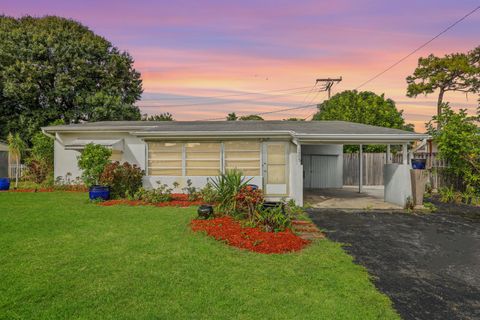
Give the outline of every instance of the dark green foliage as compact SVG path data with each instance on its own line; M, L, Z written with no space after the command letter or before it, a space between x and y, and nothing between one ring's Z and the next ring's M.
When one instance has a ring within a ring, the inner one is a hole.
M258 115L253 114L251 115L242 116L238 119L241 120L247 121L250 120L265 120L262 117Z
M198 191L196 187L192 186L192 182L191 179L187 179L187 186L181 190L183 191L188 195L188 199L189 201L193 201L197 200L200 196L200 192Z
M140 200L144 202L153 204L163 202L167 202L172 200L172 189L165 184L161 184L161 182L157 180L158 187L154 189L147 190L142 187L133 195L133 200Z
M87 186L90 187L99 183L100 176L101 176L106 166L109 162L109 159L112 153L109 149L103 146L91 143L86 145L80 156L78 158L78 166L82 171L82 179Z
M149 116L146 114L143 115L142 120L145 121L174 121L173 115L168 112L164 113Z
M118 198L126 198L128 195L133 196L142 186L142 180L145 172L135 165L125 162L121 164L117 161L106 165L100 178L99 183L110 187L110 196L115 199Z
M413 126L405 124L403 116L403 110L397 110L394 100L386 99L384 95L378 95L372 92L365 91L361 92L354 90L348 90L335 95L330 99L325 101L318 106L319 110L314 116L312 120L339 120L397 129L413 131ZM370 145L365 147L364 152L385 152L385 146L378 146ZM358 146L348 146L345 151L348 152L354 152L358 151Z
M234 121L238 120L238 117L235 112L231 112L233 113L229 113L226 118L227 121Z
M282 209L282 206L275 207L271 207L260 210L257 211L255 219L258 226L262 227L265 231L270 232L274 232L283 231L291 226L292 218L289 214Z
M480 116L471 116L467 114L466 110L460 110L458 113L454 111L446 104L442 106L442 111L440 115L434 117L427 125L428 132L433 138L437 145L439 156L444 159L448 160L449 165L447 170L464 181L465 187L470 187L480 191L480 130L477 124Z
M140 110L133 104L140 98L142 91L140 75L133 67L133 59L128 53L120 51L109 42L76 21L52 16L37 18L27 16L17 19L0 15L0 139L4 139L9 131L19 130L24 140L30 142L41 126L47 125L59 118L64 119L66 123L82 121L115 120L140 120Z
M235 169L233 170L228 170L224 173L222 173L217 177L211 181L212 184L218 195L218 212L229 215L233 215L237 213L237 204L236 197L239 191L247 185L250 180L251 179L247 180L243 177L243 173L240 171Z
M445 55L444 57L437 57L432 54L425 58L419 58L417 67L412 75L407 77L407 96L412 97L416 97L421 94L428 95L438 90L437 112L437 116L440 115L445 92L452 91L458 91L466 93L478 93L480 89L480 46L467 53L457 53Z
M199 195L200 197L205 203L210 204L211 204L215 203L218 199L218 194L216 190L215 190L210 182L206 182L208 183L199 191Z

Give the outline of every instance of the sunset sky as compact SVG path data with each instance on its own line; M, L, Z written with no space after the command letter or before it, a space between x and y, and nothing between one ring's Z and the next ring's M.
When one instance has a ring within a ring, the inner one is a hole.
M138 0L134 1L44 1L0 0L0 13L13 16L31 15L35 16L56 15L76 19L134 57L136 68L142 73L144 93L139 105L144 113L171 112L177 120L198 120L222 117L233 111L240 115L270 111L321 102L327 96L310 90L316 78L342 76L344 80L334 88L334 93L353 88L390 65L480 4L479 0L365 1L284 1L280 0L204 1L193 0L159 1ZM414 71L418 57L433 53L437 55L470 50L480 44L480 11L474 15L386 74L362 88L395 99L398 109L403 109L408 122L415 124L417 131L423 131L425 122L435 113L436 96L406 98L406 76ZM446 98L452 106L466 108L473 112L477 106L476 97L447 93ZM288 117L306 117L316 110L311 107L288 112L265 115L265 119L282 119ZM270 91L263 94L231 95L258 91ZM288 91L271 91L300 88Z

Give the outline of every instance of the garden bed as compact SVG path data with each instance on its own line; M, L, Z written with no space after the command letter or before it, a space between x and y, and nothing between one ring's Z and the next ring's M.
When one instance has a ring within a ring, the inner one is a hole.
M117 199L113 200L109 200L99 203L99 205L104 206L124 205L133 206L145 206L168 207L186 207L199 205L204 203L202 199L192 201L188 200L188 194L172 194L172 200L170 201L154 203L150 203L140 200Z
M287 253L302 250L310 241L302 239L296 235L290 230L279 232L266 232L257 227L244 227L237 221L230 217L223 217L209 220L192 220L191 225L192 231L203 231L217 240L223 240L229 245L255 252L267 254L278 253Z

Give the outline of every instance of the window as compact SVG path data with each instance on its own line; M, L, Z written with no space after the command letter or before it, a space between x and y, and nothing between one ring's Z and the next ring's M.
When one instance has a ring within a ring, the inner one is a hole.
M186 172L186 176L213 176L218 175L221 169L221 143L211 143L203 142L201 143L186 143L185 146Z
M167 142L163 143L153 142L148 142L148 175L153 176L182 176L182 161L183 147L181 143L173 143Z
M229 141L224 143L225 163L225 170L233 169L237 169L242 171L243 175L248 176L260 176L260 143L256 141Z
M273 144L267 144L267 184L286 184L286 147L284 143L279 143Z

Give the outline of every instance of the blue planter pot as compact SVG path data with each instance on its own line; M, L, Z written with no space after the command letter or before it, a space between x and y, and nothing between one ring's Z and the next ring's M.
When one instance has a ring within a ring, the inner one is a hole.
M411 161L413 170L414 169L418 169L422 170L426 168L426 159L412 159Z
M100 199L104 200L108 200L110 197L110 192L109 187L105 186L92 186L89 191L89 196L90 200Z
M10 179L8 178L0 178L0 190L2 191L9 190L10 186Z

